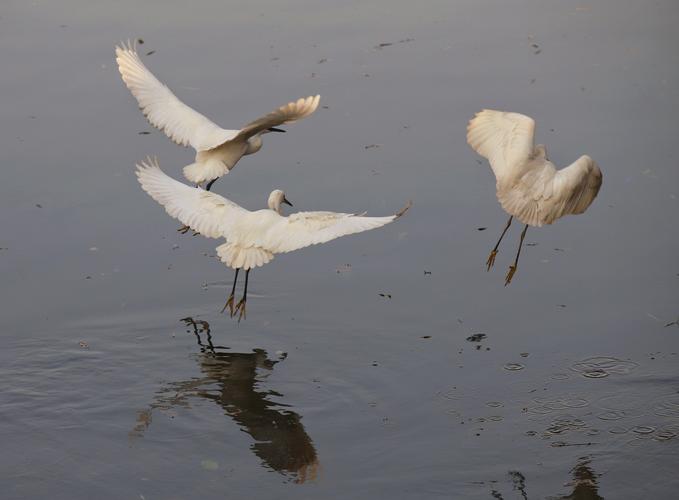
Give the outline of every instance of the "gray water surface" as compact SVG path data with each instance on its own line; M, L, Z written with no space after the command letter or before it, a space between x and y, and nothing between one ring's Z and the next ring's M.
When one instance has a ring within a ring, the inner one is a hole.
M497 498L676 498L679 485L679 326L679 264L677 139L679 108L679 5L674 1L550 1L315 2L109 2L9 0L0 7L1 120L0 249L2 341L0 356L1 498L99 499L264 498ZM142 38L139 50L148 67L183 100L227 128L236 128L294 98L320 93L322 106L313 116L266 138L263 150L245 159L212 189L250 209L264 208L269 191L282 187L297 210L367 211L372 215L392 214L411 198L414 208L394 225L282 256L250 274L248 318L239 324L221 313L233 273L214 258L215 241L176 233L177 223L140 189L133 173L135 162L156 154L164 171L177 178L194 156L148 125L118 75L113 47L127 38ZM502 286L518 242L519 226L509 231L491 273L483 265L507 218L496 201L491 168L465 144L466 122L483 107L519 111L537 119L537 138L562 167L587 152L604 171L603 189L586 214L528 231L517 274L509 287Z

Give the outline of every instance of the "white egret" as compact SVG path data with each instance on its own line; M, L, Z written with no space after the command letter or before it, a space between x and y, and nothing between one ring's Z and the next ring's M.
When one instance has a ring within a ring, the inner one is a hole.
M569 166L557 171L553 163L549 161L544 144L534 146L535 121L531 118L518 113L489 110L482 110L470 121L467 128L467 143L479 154L488 159L496 179L496 195L502 207L510 217L496 245L487 259L487 271L493 266L499 245L515 216L525 225L521 235L520 242L514 263L510 267L505 280L505 286L510 283L517 267L521 248L528 226L540 226L552 223L564 215L583 213L595 199L602 183L602 174L596 162L585 154Z
M164 207L167 213L201 234L210 238L225 238L227 242L216 247L220 260L235 270L233 287L222 312L229 307L232 318L238 312L239 320L245 316L248 279L250 270L270 262L276 253L286 253L312 245L327 242L339 237L380 227L397 219L410 208L410 201L399 213L384 217L367 217L355 214L327 212L299 212L286 216L282 215L281 204L292 205L281 190L274 190L269 196L267 209L250 211L215 193L209 192L199 187L190 187L168 176L160 169L157 159L147 158L146 162L137 165L136 173L143 190ZM242 269L246 271L244 291L242 298L234 308L234 296L238 273Z
M287 104L237 130L224 129L180 101L167 86L160 82L143 64L133 45L129 43L116 46L116 59L123 81L136 99L143 113L151 124L162 131L175 143L185 146L192 146L196 151L195 162L184 167L183 172L188 180L199 185L207 181L207 192L216 180L229 172L244 155L254 154L262 148L262 134L270 132L286 132L275 127L302 119L312 114L318 107L320 96L309 96Z

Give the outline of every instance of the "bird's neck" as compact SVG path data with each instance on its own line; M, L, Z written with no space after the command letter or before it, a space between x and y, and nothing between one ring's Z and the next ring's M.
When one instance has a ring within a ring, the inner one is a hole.
M247 148L245 154L251 154L255 153L261 149L262 145L262 137L258 134L248 139Z

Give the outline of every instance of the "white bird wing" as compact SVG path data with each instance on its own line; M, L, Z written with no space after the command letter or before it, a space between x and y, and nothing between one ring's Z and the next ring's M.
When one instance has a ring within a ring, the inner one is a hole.
M587 155L583 155L571 165L563 169L556 171L552 163L547 161L541 166L535 166L525 173L511 189L499 190L497 194L499 202L506 211L515 216L523 223L535 226L552 223L559 218L565 215L583 213L591 204L596 197L602 184L602 173L595 161Z
M160 168L157 159L147 158L146 162L137 165L136 174L143 190L147 192L152 198L163 206L168 214L206 237L217 238L225 237L233 223L239 218L250 212L231 201L221 196L198 187L190 187L166 175Z
M209 150L235 137L239 131L223 129L203 115L186 105L177 98L168 87L158 80L146 67L142 62L134 47L130 44L124 44L116 47L116 59L123 81L136 99L142 111L151 124L162 131L172 140L176 143L185 146L191 145L197 151Z
M280 107L274 111L249 123L238 132L237 137L239 139L245 140L272 127L297 121L310 115L317 109L320 99L320 94L299 99Z
M523 164L532 156L534 149L534 137L535 123L533 119L525 115L517 113L492 110L483 110L475 115L468 125L467 130L467 143L480 155L488 159L492 169L498 181L503 180L519 170L514 168Z
M273 253L285 253L312 245L324 243L339 237L374 229L385 225L400 217L410 207L410 203L397 214L384 217L368 217L346 213L324 212L298 212L282 218L265 231L254 244Z

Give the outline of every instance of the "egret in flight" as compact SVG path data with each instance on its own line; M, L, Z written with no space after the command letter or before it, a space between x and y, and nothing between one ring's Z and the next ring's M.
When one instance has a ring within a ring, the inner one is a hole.
M239 129L223 129L209 119L180 101L167 86L160 82L143 64L133 45L129 43L116 46L116 59L123 81L136 99L142 112L153 126L163 131L175 143L185 146L192 146L196 151L195 162L184 167L183 172L188 180L198 185L207 182L206 188L207 192L216 180L230 171L243 156L255 153L262 148L262 135L269 132L286 132L277 126L297 121L310 115L318 108L320 95L311 96L289 103Z
M276 189L269 196L267 209L250 211L215 193L209 192L199 187L190 187L168 176L160 169L157 159L149 159L137 165L136 174L143 190L164 207L166 212L202 235L211 238L225 238L226 242L216 248L218 257L229 267L235 269L233 287L222 312L228 307L232 317L238 313L238 320L245 318L248 280L250 271L271 261L276 253L286 253L312 245L326 242L342 236L378 228L400 218L410 207L410 201L399 213L384 217L374 217L345 213L323 212L298 212L285 217L282 213L281 204L292 205L287 199L283 191ZM234 309L234 296L238 275L241 269L246 272L243 296Z
M534 145L535 122L532 118L518 113L489 110L482 110L470 121L467 128L467 143L479 154L488 159L496 179L496 193L501 206L510 216L500 238L487 259L487 271L493 266L500 243L515 217L525 225L521 234L519 247L513 264L506 275L505 286L509 284L516 271L523 242L528 226L540 226L552 223L564 215L584 213L597 195L602 183L602 174L596 162L585 154L569 166L557 171L554 164L549 161L544 145Z

